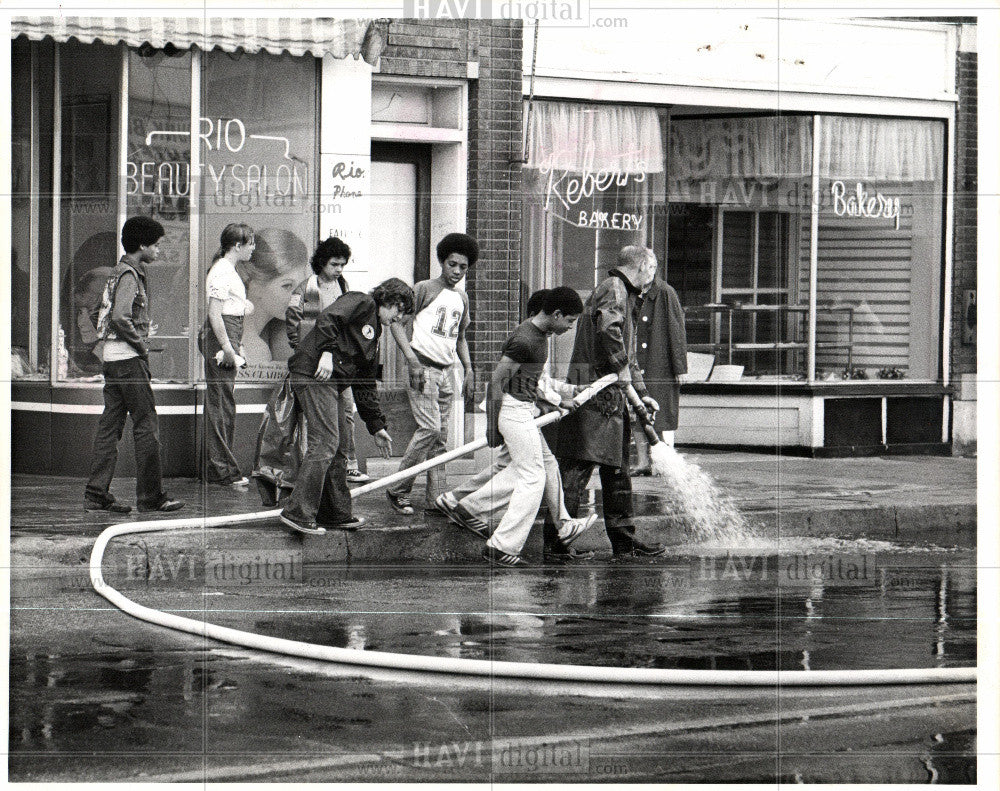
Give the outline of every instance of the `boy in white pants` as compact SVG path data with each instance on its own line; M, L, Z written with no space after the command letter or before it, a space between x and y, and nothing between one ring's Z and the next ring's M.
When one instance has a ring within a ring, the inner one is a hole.
M503 490L498 489L496 480L487 491L489 495L466 499L496 477L505 468L510 465L511 459L506 446L502 446L494 457L493 464L470 477L457 487L437 498L436 505L453 523L487 539L491 531L491 525L484 520L507 506L513 491L513 478L506 479L509 485ZM585 523L585 527L590 527L597 518L596 513L582 519L573 519L566 510L561 479L557 467L546 463L546 478L543 501L557 524L564 527L564 533L572 529L568 522L580 521ZM538 385L539 398L553 406L559 406L563 395L572 396L575 390L572 386L551 378L550 361L546 361ZM531 294L525 307L526 318L530 319L539 314L548 289L540 289Z
M491 448L505 444L511 463L461 502L463 510L472 513L490 511L496 499L509 499L507 509L483 552L484 559L495 565L514 567L526 565L520 555L544 495L547 479L558 480L557 464L534 420L541 413L535 403L543 370L548 356L548 335L563 333L572 328L583 308L582 301L573 289L561 287L546 292L539 313L519 325L504 344L501 359L493 374L487 393L487 441ZM590 518L564 521L559 529L559 540L567 546L596 520ZM451 518L454 508L446 493L437 499L436 504ZM561 385L563 405L569 408L572 395L579 390L571 385Z

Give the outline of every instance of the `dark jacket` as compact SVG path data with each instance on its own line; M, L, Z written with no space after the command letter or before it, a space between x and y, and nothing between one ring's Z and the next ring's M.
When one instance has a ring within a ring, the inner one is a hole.
M635 314L639 291L621 272L613 268L588 299L578 322L567 378L573 384L588 384L605 375L618 372L627 365L631 372L633 384L640 395L647 394L635 355ZM615 467L621 467L626 457L624 425L626 406L623 388L614 385L604 389L575 412L562 419L559 424L556 454L561 457L588 460Z
M297 347L300 340L311 331L320 312L320 294L317 275L313 274L300 283L292 293L285 315L285 327L290 346L293 350ZM349 289L346 279L342 276L338 276L338 281L342 294L346 294Z
M381 332L377 306L372 296L359 292L348 292L320 313L312 330L302 338L287 365L291 373L312 377L323 353L328 351L332 353L334 370L332 383L340 390L352 386L356 406L370 433L375 434L387 425L379 404L376 381L378 370L378 342Z
M687 372L687 348L684 313L676 291L660 278L656 278L643 298L639 310L639 319L637 323L637 360L650 395L659 403L660 410L657 414L654 427L659 432L676 430L678 422L680 384L677 377Z
M101 307L98 312L97 327L98 336L103 340L116 340L128 343L144 358L149 357L146 342L149 334L150 320L145 267L140 263L131 263L124 255L110 274L103 291Z

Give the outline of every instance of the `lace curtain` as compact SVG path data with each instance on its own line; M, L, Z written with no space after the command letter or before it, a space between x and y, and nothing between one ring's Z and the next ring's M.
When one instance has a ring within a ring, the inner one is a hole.
M811 119L806 117L745 117L716 119L710 118L673 120L670 127L668 176L672 181L701 181L709 179L749 178L764 179L808 176L811 169Z
M807 116L781 118L767 117L685 119L673 121L669 131L668 174L672 183L718 179L767 179L808 177L811 173L812 139L812 118ZM902 119L821 116L820 175L825 178L925 182L942 179L943 126L940 122Z
M943 176L943 126L942 122L899 119L822 116L820 132L820 175L825 178L917 182L939 181Z
M611 171L627 173L657 173L663 171L664 154L659 120L655 108L540 101L535 101L532 107L528 140L528 159L526 167L543 171L556 170L575 172L590 172Z

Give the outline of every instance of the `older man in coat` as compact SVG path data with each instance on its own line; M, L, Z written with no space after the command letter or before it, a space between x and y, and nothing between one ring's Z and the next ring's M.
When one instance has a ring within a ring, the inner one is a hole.
M620 251L617 265L597 287L586 303L579 320L567 378L571 383L587 385L610 373L619 374L619 385L606 388L576 411L561 420L558 426L555 454L558 458L567 510L575 518L587 483L595 466L599 469L606 529L615 558L656 557L666 553L662 546L645 544L636 539L631 485L628 467L630 432L626 395L627 388L633 388L651 411L658 411L658 404L647 394L636 358L635 322L637 302L642 289L654 280L657 262L651 249L639 246L627 246ZM546 561L567 563L580 556L560 544L551 519L547 517L544 536Z
M684 312L676 291L657 276L642 295L636 328L638 365L649 393L661 407L655 416L654 428L667 444L672 446L674 433L678 426L680 385L679 377L687 372L687 348ZM636 431L636 442L638 457L636 474L650 474L649 442L641 431Z

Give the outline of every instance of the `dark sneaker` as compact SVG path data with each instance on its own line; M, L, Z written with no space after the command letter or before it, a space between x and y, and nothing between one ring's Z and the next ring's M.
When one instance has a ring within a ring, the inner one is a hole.
M482 557L493 566L512 568L526 567L528 564L518 555L504 553L491 546L487 545L483 550Z
M390 491L386 491L386 496L393 509L399 513L408 516L413 515L414 511L411 500L406 495L397 495Z
M324 535L327 530L313 522L308 522L284 515L286 514L282 512L279 516L280 521L297 532L310 535Z
M360 516L353 516L346 520L335 522L327 522L317 523L317 528L324 529L355 530L367 523L367 519Z
M117 514L128 514L132 510L131 506L115 501L103 504L93 500L85 499L85 503L84 507L86 511L102 511Z
M370 476L356 468L346 470L346 479L348 483L364 483L372 480Z
M543 558L544 562L548 564L571 564L585 562L594 559L596 553L592 551L580 551L563 545L559 542L544 549Z
M141 506L137 509L141 512L171 512L179 510L184 507L185 502L177 499L166 498L158 505L154 507L143 507Z
M489 525L460 504L450 492L441 495L436 499L435 504L438 510L442 513L453 523L473 533L483 540L489 539L490 533Z

